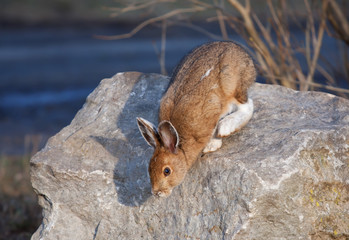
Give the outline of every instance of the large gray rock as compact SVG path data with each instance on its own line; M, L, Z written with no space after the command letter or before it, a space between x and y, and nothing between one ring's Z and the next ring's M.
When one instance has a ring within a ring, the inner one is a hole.
M239 132L224 140L222 150L201 157L189 172L183 184L175 188L171 196L167 198L158 198L151 195L147 166L153 150L146 144L138 130L135 119L138 115L156 123L160 98L168 83L168 78L157 74L120 73L109 79L104 79L87 99L85 104L70 124L49 140L45 148L31 159L32 184L39 197L39 202L43 209L43 222L31 239L310 239L349 239L349 101L324 93L295 91L282 87L255 83L250 92L255 104L255 113L248 125Z

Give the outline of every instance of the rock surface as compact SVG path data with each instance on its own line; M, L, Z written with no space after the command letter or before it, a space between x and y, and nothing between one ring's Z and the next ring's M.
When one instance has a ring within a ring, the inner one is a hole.
M175 188L171 196L165 199L151 196L147 167L152 151L138 131L135 119L138 115L156 123L159 101L168 83L168 78L157 74L120 73L109 79L104 79L86 101L71 123L48 141L47 146L31 159L32 184L39 197L39 202L43 209L43 222L31 239L329 239L349 239L349 101L329 94L312 92L298 92L278 86L255 84L250 91L250 97L254 100L255 112L251 121L239 132L225 139L220 151L202 156L193 167L182 184Z

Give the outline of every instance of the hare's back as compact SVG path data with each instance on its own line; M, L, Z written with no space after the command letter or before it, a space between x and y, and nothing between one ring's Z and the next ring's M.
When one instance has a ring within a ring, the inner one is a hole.
M212 42L200 46L191 51L188 55L184 57L174 72L168 89L162 100L160 108L159 120L169 120L178 128L184 123L191 128L214 127L220 117L223 110L229 102L234 96L234 91L238 84L239 78L241 75L240 71L247 72L240 66L246 65L247 67L253 63L252 59L241 46L232 42ZM246 86L252 84L253 80L250 80L251 83L245 83ZM249 62L248 64L240 64L243 62ZM201 126L203 122L205 126Z
M199 87L202 87L201 92L205 89L209 89L217 84L220 79L219 76L226 67L230 66L232 73L234 72L245 71L241 67L241 63L249 62L246 64L250 66L250 71L254 72L254 67L253 60L242 46L230 41L217 41L215 42L211 42L200 46L194 49L182 59L176 68L172 76L168 90L175 92L176 96L184 95L192 92Z

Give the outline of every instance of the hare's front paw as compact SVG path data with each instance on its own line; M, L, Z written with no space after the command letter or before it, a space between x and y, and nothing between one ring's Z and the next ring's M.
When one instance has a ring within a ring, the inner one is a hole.
M212 138L206 146L203 151L203 153L206 153L213 152L219 149L220 147L221 149L222 143L222 139L218 138Z
M248 99L248 102L238 105L238 110L226 116L219 121L217 129L217 136L220 137L226 137L239 130L245 125L246 125L251 118L253 114L253 103L252 99Z

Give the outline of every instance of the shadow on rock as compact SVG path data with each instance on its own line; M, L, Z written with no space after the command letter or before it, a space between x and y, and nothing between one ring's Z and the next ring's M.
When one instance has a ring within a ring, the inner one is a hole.
M155 123L157 118L159 103L167 81L160 82L161 80L144 75L141 75L135 84L123 109L118 118L116 123L117 127L123 133L118 135L120 138L109 139L102 136L94 136L93 139L100 144L109 152L118 159L114 169L114 182L120 203L129 206L138 206L143 204L151 195L151 189L148 171L148 165L153 149L147 145L139 132L136 121L136 117L143 117Z
M122 204L128 206L138 206L143 204L151 195L150 184L148 178L147 169L147 165L144 157L140 156L138 158L133 145L132 145L126 141L118 139L111 139L99 136L91 136L94 140L100 144L115 157L119 160L115 165L113 178L116 190L118 194L118 201Z

